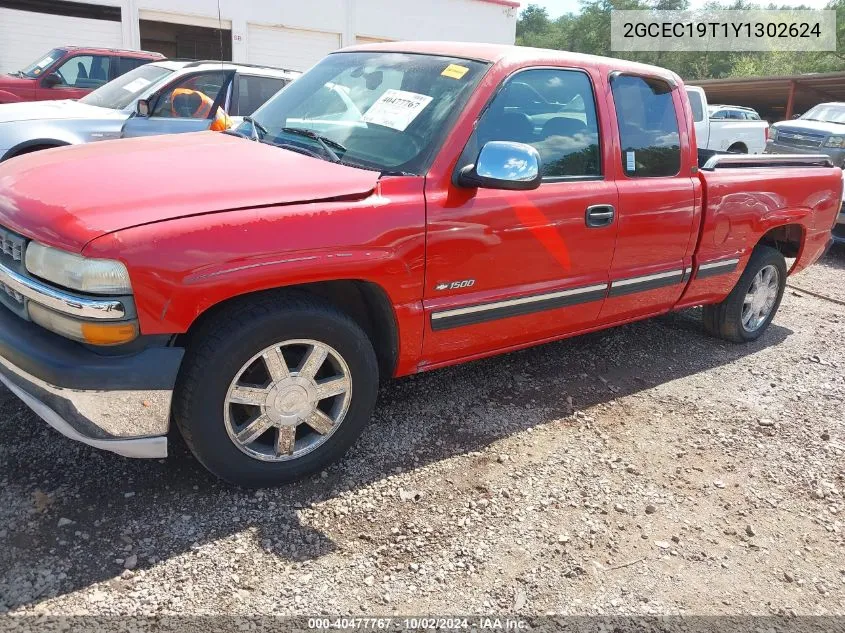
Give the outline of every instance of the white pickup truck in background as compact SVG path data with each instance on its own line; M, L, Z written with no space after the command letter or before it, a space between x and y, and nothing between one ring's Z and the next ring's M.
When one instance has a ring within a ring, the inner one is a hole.
M761 120L758 114L752 109L739 106L709 106L705 92L700 86L685 86L692 108L698 148L725 152L759 154L765 150L769 126L768 122Z

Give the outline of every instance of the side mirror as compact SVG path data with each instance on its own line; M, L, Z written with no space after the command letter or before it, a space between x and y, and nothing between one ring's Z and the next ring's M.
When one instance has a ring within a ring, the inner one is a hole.
M55 72L53 72L43 77L42 82L42 86L46 88L52 88L62 83L62 78Z
M490 141L482 147L475 165L469 165L460 170L457 183L462 187L510 190L533 190L541 185L541 160L539 154L535 148L527 144L504 141Z
M150 114L150 101L147 99L139 99L136 104L136 114L141 117L148 117Z

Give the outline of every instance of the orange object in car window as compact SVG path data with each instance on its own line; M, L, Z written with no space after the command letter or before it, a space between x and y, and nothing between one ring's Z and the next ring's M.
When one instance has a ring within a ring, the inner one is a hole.
M173 91L171 102L172 117L185 118L207 118L213 106L213 100L202 92L186 88L179 88ZM231 121L226 113L222 108L218 107L214 120L209 128L213 131L222 131L231 127Z

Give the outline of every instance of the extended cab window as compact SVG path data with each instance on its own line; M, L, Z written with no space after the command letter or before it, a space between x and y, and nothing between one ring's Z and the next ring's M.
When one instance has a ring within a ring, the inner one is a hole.
M625 174L630 177L649 177L672 176L679 172L681 159L678 123L674 106L671 87L667 82L658 79L627 75L617 75L612 79L611 86L617 117L621 146L621 160Z
M591 82L586 73L575 70L537 69L523 71L509 78L493 99L481 117L461 161L474 162L482 146L491 141L509 141L530 144L540 153L543 178L550 179L573 177L596 177L601 175L598 129L595 104Z

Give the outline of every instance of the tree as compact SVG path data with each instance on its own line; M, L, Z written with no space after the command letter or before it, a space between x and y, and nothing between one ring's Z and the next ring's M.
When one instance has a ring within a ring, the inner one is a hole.
M712 78L791 74L845 70L845 0L831 0L827 7L837 12L837 40L839 52L751 52L743 53L721 52L649 52L627 53L612 52L610 44L610 26L611 10L620 9L686 10L689 6L689 0L582 0L580 12L566 14L553 21L544 8L532 3L521 12L517 27L517 44L623 58L667 67L689 80ZM714 1L704 4L704 9L712 10L729 9L756 9L762 7L747 0ZM766 8L793 8L770 3Z

